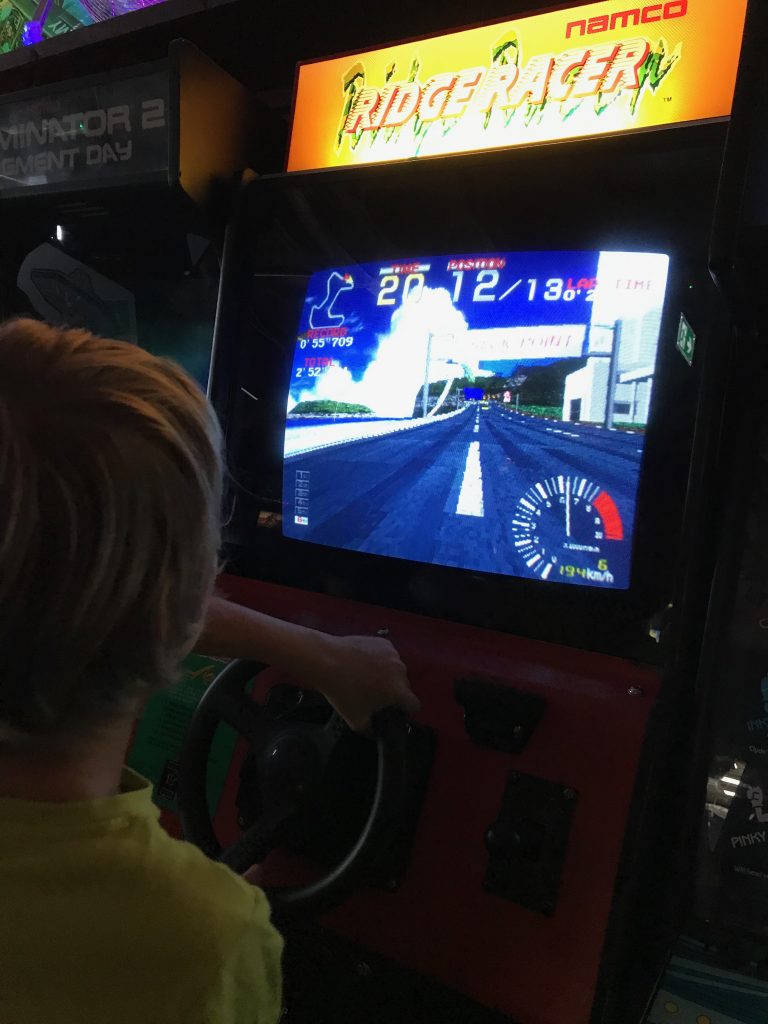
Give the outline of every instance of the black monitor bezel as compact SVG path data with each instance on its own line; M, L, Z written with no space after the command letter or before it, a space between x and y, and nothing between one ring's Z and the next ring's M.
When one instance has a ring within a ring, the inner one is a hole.
M607 193L637 157L646 167L667 163L672 183L694 152L706 160L707 172L690 192L691 210L678 212L671 201L657 220L647 215L652 189L642 197L623 226L610 225L599 215L600 195L589 200L591 230L572 235L572 217L559 231L550 218L545 228L529 220L509 249L662 251L670 256L670 269L646 458L640 480L631 587L628 591L606 590L477 573L322 547L282 536L277 530L259 532L262 538L254 545L243 534L237 502L225 554L229 572L277 583L582 647L655 660L654 643L649 638L649 622L671 602L685 541L681 533L702 360L691 369L673 347L681 311L700 328L724 329L711 310L715 297L706 269L705 253L710 197L715 191L721 133L709 131L681 139L676 162L656 139L634 140L632 147L612 139L573 147L573 166L594 164L596 155L615 158ZM232 345L248 344L243 325L243 304L250 274L265 263L265 253L255 256L249 237L268 232L283 203L300 198L316 221L330 218L340 189L358 191L374 197L393 190L428 192L438 173L467 181L486 172L497 180L511 161L509 154L491 154L408 165L274 176L256 181L248 188L228 242L214 350L212 396L228 436L232 428ZM363 244L350 260L347 249L332 251L307 268L307 273L330 266L409 257L418 254L452 255L466 247L443 253L415 240L413 245L394 251ZM518 186L565 176L562 170L545 173L543 148L519 159ZM276 253L269 272L289 275L298 269ZM666 520L675 523L668 553L660 552ZM562 147L545 147L548 155L566 155ZM659 494L664 494L665 513L659 514ZM674 439L661 435L673 423ZM476 252L492 251L480 240ZM559 195L552 205L563 208L564 198ZM242 467L232 465L235 481Z

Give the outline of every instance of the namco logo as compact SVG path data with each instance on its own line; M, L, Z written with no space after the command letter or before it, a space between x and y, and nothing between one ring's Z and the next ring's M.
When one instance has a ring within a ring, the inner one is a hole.
M685 17L688 12L688 0L670 0L666 4L659 3L618 12L611 15L607 14L569 22L566 28L566 38L570 38L575 32L580 36L603 33L619 28L647 24Z

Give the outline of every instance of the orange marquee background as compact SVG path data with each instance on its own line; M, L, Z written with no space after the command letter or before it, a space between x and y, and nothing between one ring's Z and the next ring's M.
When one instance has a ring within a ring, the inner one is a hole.
M375 50L299 65L288 167L292 171L382 162L523 145L726 118L730 116L748 0L676 0L672 3L633 4L624 0L607 1L526 17ZM625 88L611 95L573 103L524 104L510 116L505 110L493 109L489 118L467 108L460 117L445 118L426 125L415 117L401 128L359 132L357 136L343 133L345 117L358 89L414 80L424 85L435 74L495 66L493 60L518 63L522 71L532 57L589 49L642 37L650 44L655 72L646 76L641 92ZM626 27L603 28L608 16L630 11ZM668 11L673 16L657 21Z

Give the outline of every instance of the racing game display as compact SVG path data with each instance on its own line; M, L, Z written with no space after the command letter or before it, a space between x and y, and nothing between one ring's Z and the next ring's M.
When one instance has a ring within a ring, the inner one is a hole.
M288 537L371 554L489 573L603 588L628 589L638 485L650 408L669 262L663 253L591 252L529 252L429 257L328 269L311 276L298 328L289 389L284 447L283 530Z

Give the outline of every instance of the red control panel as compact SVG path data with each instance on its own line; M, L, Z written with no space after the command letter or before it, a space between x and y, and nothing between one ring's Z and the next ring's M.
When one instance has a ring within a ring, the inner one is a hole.
M324 925L408 967L529 1024L587 1021L592 1003L641 747L660 684L656 673L623 660L234 577L224 577L221 590L232 599L272 615L337 634L374 634L383 629L399 650L422 705L421 722L433 729L437 740L434 761L407 872L398 891L363 890L324 920ZM572 794L574 803L556 903L550 914L529 909L483 889L489 854L485 835L498 816L512 772L557 784ZM546 707L523 750L515 755L480 746L469 738L453 686L458 679L475 679L545 699ZM237 837L233 806L238 777L234 767L219 808L217 827L225 843ZM276 680L272 673L258 685L265 687Z

